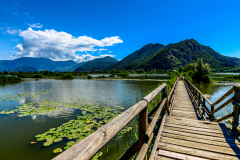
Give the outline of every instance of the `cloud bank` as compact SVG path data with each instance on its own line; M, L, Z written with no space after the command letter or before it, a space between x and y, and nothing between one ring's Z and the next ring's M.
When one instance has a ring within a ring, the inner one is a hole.
M94 56L87 53L80 55L76 54L76 52L87 52L89 51L94 52L99 50L101 51L108 50L103 48L97 50L97 47L103 47L112 46L119 43L123 43L119 36L109 37L99 40L86 36L75 37L65 32L58 32L54 29L41 31L41 30L36 31L30 28L24 31L20 31L19 34L23 39L21 43L17 45L14 49L17 50L18 57L42 57L49 58L53 60L67 60L71 59L80 62L90 60L107 56L112 56L114 55L105 54L98 56Z

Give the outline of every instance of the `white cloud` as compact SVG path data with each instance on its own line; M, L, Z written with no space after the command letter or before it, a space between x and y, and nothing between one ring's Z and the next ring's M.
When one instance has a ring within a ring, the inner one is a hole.
M14 29L10 27L6 27L7 30L5 30L5 33L7 33L11 35L15 35L21 32L21 30L19 29Z
M18 39L11 39L11 41L18 41Z
M99 51L105 51L109 49L100 48L102 49L99 49Z
M77 55L75 59L74 60L74 61L79 62L85 62L91 60L93 60L97 58L101 58L109 56L111 57L115 57L115 55L104 54L99 56L93 56L89 54L84 55L79 56Z
M63 60L72 59L78 62L95 59L96 58L100 58L106 56L114 56L106 54L108 55L93 56L87 53L80 56L75 53L77 52L85 52L92 51L94 52L99 50L94 47L103 47L112 46L119 43L124 43L118 36L110 37L105 38L100 40L94 39L90 37L84 36L75 37L65 32L58 32L54 29L41 31L41 30L36 31L29 27L28 29L19 33L19 36L23 37L23 41L14 48L18 51L17 54L21 57L42 57L49 58L53 60Z
M3 52L6 53L8 53L8 51Z
M108 53L112 53L114 51L108 51Z
M42 28L43 25L39 23L34 23L36 24L28 24L30 27L35 28Z

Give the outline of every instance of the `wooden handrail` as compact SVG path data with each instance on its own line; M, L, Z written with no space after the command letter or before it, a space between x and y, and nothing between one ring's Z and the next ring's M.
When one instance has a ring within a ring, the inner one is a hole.
M210 106L214 107L215 106L225 99L234 92L234 88L232 88L220 98Z
M232 124L232 129L238 131L240 134L240 129L237 127L239 123L240 107L240 86L236 85L235 85L227 92L220 98L216 101L217 102L212 103L188 80L185 78L184 77L185 82L187 82L188 86L193 89L191 91L198 100L202 105L203 115L204 115L207 110L206 106L204 101L206 101L210 104L211 108L211 112L208 114L210 118L210 121L218 122L222 121L231 117L233 117L233 119L230 123ZM228 114L221 118L216 120L214 120L214 113L215 113L226 106L232 102L233 106L234 106L233 111L233 112ZM234 97L231 98L224 103L216 109L214 111L214 107L232 94L234 92L235 92ZM203 103L200 96L200 95L203 97ZM199 95L196 93L197 91L199 94ZM196 91L196 92L194 91L195 89Z
M153 99L158 94L163 90L166 88L166 84L164 83L149 94L137 103L116 117L108 123L103 126L102 127L91 134L65 151L54 158L52 159L55 160L63 160L67 159L76 160L82 159L80 160L86 160L90 159L103 147L114 137L130 122L139 114L146 109L148 105ZM146 120L147 118L147 114L142 116L146 116ZM139 141L144 141L141 139L139 139Z
M219 107L211 112L211 113L208 114L211 115L212 115L218 111L226 106L234 100L234 97L231 98Z
M214 121L215 122L219 122L224 120L233 116L234 112L230 113L227 115L221 118Z
M188 78L184 78L184 80L185 80L199 93L200 93L203 98L211 105L213 104L199 91L189 80L186 79Z

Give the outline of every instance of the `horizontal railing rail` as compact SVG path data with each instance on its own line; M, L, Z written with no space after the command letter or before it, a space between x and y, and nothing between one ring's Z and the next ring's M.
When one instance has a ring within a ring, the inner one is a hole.
M167 91L165 83L160 86L153 91L137 103L113 119L108 123L103 126L99 129L95 131L91 134L65 151L52 159L55 160L67 160L65 159L74 160L86 160L91 159L94 155L98 153L101 148L102 148L111 140L128 124L139 114L139 135L138 140L118 159L130 159L138 150L139 152L137 159L147 159L147 151L149 147L152 140L154 134L153 130L161 114L161 118L165 114L165 110L170 111L171 109L173 96L172 96L176 87L178 79L176 82L168 97L167 95ZM148 105L161 91L162 99L160 103L148 114ZM151 122L148 128L148 120L149 116L155 114L151 121ZM170 103L170 108L168 107Z
M232 124L232 128L233 130L237 130L240 134L240 130L238 127L239 123L240 105L239 106L240 100L240 86L236 85L235 85L227 92L220 98L216 101L217 102L211 103L192 83L186 78L184 78L184 81L188 89L192 95L192 98L196 100L198 104L197 103L197 107L202 115L202 117L205 121L206 120L205 113L209 116L210 120L210 121L219 122L227 119L231 117L233 117L233 119L230 123ZM218 119L215 119L214 117L214 113L218 112L220 110L225 107L232 102L233 106L233 112L230 113ZM234 96L229 98L228 100L215 109L214 108L216 105L220 103L232 94L233 92L234 94ZM210 105L211 109L211 111L206 107L206 103L204 102L206 102ZM200 105L201 103L202 107L201 109Z

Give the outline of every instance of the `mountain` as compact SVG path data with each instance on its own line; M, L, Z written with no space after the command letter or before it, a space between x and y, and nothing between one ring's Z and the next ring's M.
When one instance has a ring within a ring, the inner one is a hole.
M108 67L118 62L119 61L111 57L107 56L108 57L98 58L91 61L86 62L85 64L77 68L75 71L87 71L106 70L107 68Z
M7 70L9 72L17 72L21 71L24 72L28 72L33 71L31 72L38 71L37 69L31 66L22 66L20 67L19 67Z
M202 58L205 63L209 63L212 68L225 67L240 67L240 59L238 58L224 56L213 50L211 47L202 45L193 39L188 39L177 43L172 43L166 46L159 47L159 50L153 53L155 51L150 51L148 46L154 46L153 44L149 44L145 46L126 57L122 60L114 65L111 66L107 69L143 69L147 70L156 69L169 69L176 68L180 66L184 66L189 63L193 62L196 63L198 58ZM145 53L140 51L145 50Z
M24 58L20 58L13 60L6 60L0 61L0 70L7 70L23 66L31 66L35 68L40 71L44 70L55 71L73 71L80 66L84 64L84 62L82 63L77 63L71 60L65 61L52 61L51 59L45 58L40 58L26 57L22 57Z
M140 62L144 61L145 59L149 58L155 53L159 51L164 48L164 45L158 43L154 44L150 43L141 48L141 49L134 52L127 56L123 59L117 63L109 67L108 69L125 69L127 70L132 69L136 69L136 67L139 63Z

